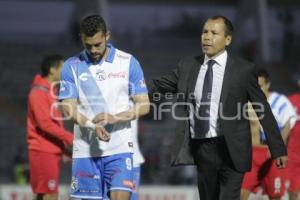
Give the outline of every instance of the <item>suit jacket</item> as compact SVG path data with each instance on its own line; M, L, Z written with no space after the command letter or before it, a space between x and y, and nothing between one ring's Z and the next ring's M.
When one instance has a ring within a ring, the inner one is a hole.
M252 153L252 148L250 127L248 119L243 114L242 106L246 105L248 101L260 103L264 108L264 112L257 112L258 117L261 117L260 122L263 128L266 133L267 141L271 154L273 158L279 157L287 154L285 146L280 134L279 128L264 94L259 87L254 64L232 55L228 53L221 94L219 110L218 127L217 132L225 137L226 144L230 155L236 169L241 172L249 171L251 169ZM150 95L156 92L163 93L171 92L178 94L177 99L178 105L176 105L175 112L177 117L186 117L191 116L192 109L195 104L194 92L200 68L204 60L204 56L197 56L183 59L179 62L177 68L169 74L156 79L151 80L148 84ZM176 139L173 145L172 158L172 165L187 165L194 164L190 146L190 123L189 119L177 120L175 134ZM254 105L255 110L260 108ZM227 116L225 118L219 116Z

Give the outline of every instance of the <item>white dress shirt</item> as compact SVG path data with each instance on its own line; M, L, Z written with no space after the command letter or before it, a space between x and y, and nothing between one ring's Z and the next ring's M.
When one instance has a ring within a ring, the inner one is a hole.
M228 55L226 49L224 52L212 60L214 60L217 62L212 66L213 70L213 75L212 92L211 96L210 113L210 122L209 120L210 126L209 131L205 135L206 138L216 137L217 136L216 129L219 107L220 99L222 88L225 69ZM201 100L204 81L205 76L207 69L208 68L207 63L210 59L205 55L204 63L201 66L198 76L196 84L194 93L196 102L196 107L195 112L198 112L199 107ZM192 139L195 135L194 126L194 120L195 119L191 118L191 125L190 129Z

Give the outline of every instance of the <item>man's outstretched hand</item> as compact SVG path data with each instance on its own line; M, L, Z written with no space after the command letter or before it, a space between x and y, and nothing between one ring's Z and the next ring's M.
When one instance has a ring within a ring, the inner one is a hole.
M275 159L277 168L281 169L286 168L288 160L287 156L281 156Z

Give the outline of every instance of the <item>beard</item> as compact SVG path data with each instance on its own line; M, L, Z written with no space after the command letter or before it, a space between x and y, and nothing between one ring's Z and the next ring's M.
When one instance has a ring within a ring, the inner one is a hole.
M90 57L93 62L96 62L101 60L103 56L104 55L100 54L96 53L98 54L90 54Z
M105 50L101 53L95 53L91 54L93 53L88 53L89 58L90 58L93 63L97 63L98 62L104 57L106 50Z

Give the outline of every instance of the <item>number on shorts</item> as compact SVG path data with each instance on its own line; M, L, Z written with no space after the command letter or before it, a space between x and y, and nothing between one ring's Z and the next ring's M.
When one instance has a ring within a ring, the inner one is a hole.
M132 170L132 163L131 158L126 158L126 166L128 170Z

